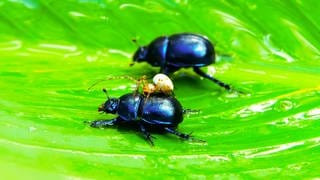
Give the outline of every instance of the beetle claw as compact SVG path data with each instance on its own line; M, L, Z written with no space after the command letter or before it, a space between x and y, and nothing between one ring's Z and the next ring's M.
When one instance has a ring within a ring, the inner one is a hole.
M193 136L189 138L191 139L190 140L194 142L205 143L207 142L204 140L198 139L193 137Z
M93 122L91 121L83 121L84 124L91 124Z
M154 146L153 139L154 137L147 131L143 125L144 124L140 124L140 130L144 136L145 138L151 146Z
M245 95L243 96L250 95L250 93L246 92L245 91L232 88L232 89L229 90L230 93L235 93L239 95Z
M153 138L155 138L149 134L150 135L146 136L146 139L151 146L154 146Z
M190 132L190 133L186 135L190 137L188 139L192 141L203 143L207 143L205 142L207 141L195 138L192 134L194 132Z

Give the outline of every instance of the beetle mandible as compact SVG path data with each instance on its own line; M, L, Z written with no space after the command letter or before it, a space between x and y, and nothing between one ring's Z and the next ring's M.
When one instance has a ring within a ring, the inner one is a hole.
M133 123L137 125L147 141L153 146L153 141L149 129L154 129L165 132L173 134L181 138L186 140L191 139L196 140L189 134L185 134L178 131L176 129L183 120L183 114L188 113L188 109L184 110L178 100L172 96L170 96L163 94L151 94L148 98L142 94L129 93L124 95L119 98L110 98L108 95L106 102L101 105L98 109L99 112L101 112L119 115L115 118L110 120L97 120L90 122L90 126L95 128L99 128L106 127L128 123ZM107 92L104 88L103 90L107 95ZM197 141L205 142L201 140Z
M160 67L160 72L168 75L175 72L181 68L187 68L192 67L195 73L199 75L212 81L222 87L228 90L231 89L230 85L226 84L221 81L202 71L200 68L201 67L207 66L215 62L215 52L213 44L205 37L200 35L189 33L181 33L179 34L174 34L170 36L162 36L155 39L147 46L140 46L133 56L133 61L132 66L136 62L141 62L146 61L151 65L156 67Z

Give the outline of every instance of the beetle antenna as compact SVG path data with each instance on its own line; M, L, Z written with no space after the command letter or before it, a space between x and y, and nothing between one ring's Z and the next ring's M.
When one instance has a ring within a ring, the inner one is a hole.
M137 46L140 48L141 48L141 45L139 44L137 39L140 37L137 38L137 37L134 38L132 38L132 42ZM131 62L129 65L130 67L134 65L135 63L135 61Z
M141 46L139 45L138 42L136 38L133 38L132 41L133 43L139 47ZM132 61L129 65L130 67L134 65L135 63L135 61Z
M135 63L135 61L132 61L129 65L130 67L134 65Z
M132 41L133 43L140 47L140 43L139 45L137 38L133 38Z
M109 96L107 91L106 88L103 88L102 90L106 95L109 100L110 98L110 96Z

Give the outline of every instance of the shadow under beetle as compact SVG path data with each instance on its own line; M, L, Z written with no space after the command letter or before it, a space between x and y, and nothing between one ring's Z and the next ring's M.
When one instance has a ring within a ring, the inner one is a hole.
M187 33L183 33L179 34L175 34L170 36L162 36L155 39L148 45L139 47L135 53L133 57L133 61L132 66L136 62L140 62L144 61L148 62L152 66L160 67L160 72L168 75L175 72L181 68L187 68L192 67L194 71L199 75L212 81L222 87L228 90L231 89L230 85L226 84L204 72L199 68L202 67L207 66L215 62L215 52L213 44L209 40L203 36L195 34Z
M185 134L177 131L176 129L178 125L183 121L183 114L188 112L188 110L184 110L179 102L176 98L160 93L151 94L149 97L147 97L139 93L129 93L124 95L119 98L112 98L108 97L107 101L101 105L98 109L99 112L103 112L112 114L116 114L119 116L110 120L97 120L89 122L91 127L98 128L108 127L116 125L131 123L138 125L139 129L142 133L146 140L152 145L153 145L152 137L149 131L151 129L159 131L173 134L181 138L186 140L191 139L196 140L189 134ZM106 93L108 92L105 89L102 90ZM197 140L203 142L205 141L199 140Z

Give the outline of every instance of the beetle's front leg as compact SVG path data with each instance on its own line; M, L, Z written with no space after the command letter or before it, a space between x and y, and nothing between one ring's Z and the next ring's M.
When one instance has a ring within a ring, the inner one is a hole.
M122 121L121 120L119 117L114 119L108 120L98 120L87 122L85 120L85 123L89 123L91 127L96 128L101 128L111 126L118 124L120 124L118 123Z

